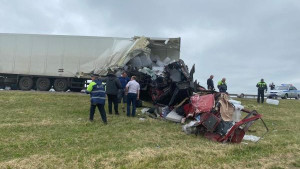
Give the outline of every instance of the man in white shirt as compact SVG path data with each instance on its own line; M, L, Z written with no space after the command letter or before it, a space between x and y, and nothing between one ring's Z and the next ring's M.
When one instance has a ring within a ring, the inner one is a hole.
M139 100L140 90L140 86L138 82L136 80L136 76L132 76L130 81L128 82L126 86L127 100L127 116L130 117L130 108L132 103L132 112L131 116L133 117L135 116L136 106L136 101Z

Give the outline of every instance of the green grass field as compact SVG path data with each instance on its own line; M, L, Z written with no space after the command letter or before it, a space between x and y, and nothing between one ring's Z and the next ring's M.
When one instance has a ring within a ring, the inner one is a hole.
M238 144L223 144L210 141L201 136L187 135L181 130L181 125L166 121L148 118L142 121L138 118L127 118L123 112L120 116L108 115L108 125L103 125L97 109L93 123L88 121L89 111L89 96L82 94L54 93L7 91L0 91L0 168L271 168L275 169L286 168L300 168L300 100L280 100L279 106L264 104L257 104L254 99L241 99L243 105L250 110L256 109L262 115L270 130L268 134L259 143L245 142ZM254 127L255 131L247 134L260 134L264 129L258 120Z

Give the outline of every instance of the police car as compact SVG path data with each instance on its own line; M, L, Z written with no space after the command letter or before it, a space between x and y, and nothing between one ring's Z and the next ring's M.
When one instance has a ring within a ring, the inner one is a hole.
M298 89L291 84L282 84L279 86L275 87L275 90L270 90L266 95L266 97L270 98L274 98L281 97L282 99L293 98L297 99L300 98L300 90L296 90Z

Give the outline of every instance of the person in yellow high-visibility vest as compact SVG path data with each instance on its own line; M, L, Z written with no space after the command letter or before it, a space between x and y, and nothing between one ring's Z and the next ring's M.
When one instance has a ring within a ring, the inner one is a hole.
M107 121L105 109L104 107L106 98L105 93L105 87L100 79L98 79L98 75L94 74L92 74L91 77L92 81L88 86L86 92L88 94L90 94L91 100L90 98L91 103L90 110L90 116L89 120L92 121L94 120L94 115L96 107L98 107L99 112L104 123L105 124L107 124Z
M264 81L264 79L261 79L261 81L257 83L256 88L257 86L258 90L257 102L260 103L261 100L261 103L264 103L264 93L265 89L267 92L267 85Z
M217 86L219 90L219 92L226 92L227 90L226 78L222 78L222 79L223 80L219 81Z

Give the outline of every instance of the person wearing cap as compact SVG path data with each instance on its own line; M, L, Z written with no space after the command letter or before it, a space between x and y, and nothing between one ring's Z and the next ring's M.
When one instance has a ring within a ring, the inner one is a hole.
M119 89L123 89L122 88L120 81L113 72L110 72L106 75L108 76L106 82L106 92L108 99L109 114L112 114L112 104L114 104L114 110L116 115L119 115L118 108L118 93Z
M136 108L136 101L139 100L140 90L140 86L138 82L136 80L136 76L132 76L130 81L128 82L126 86L127 100L127 116L130 117L130 108L132 103L132 111L131 116L133 117L135 116Z
M106 114L104 106L105 106L105 101L106 97L105 94L105 90L104 85L103 85L101 80L99 78L98 80L98 75L94 74L92 74L91 77L92 82L88 85L86 92L89 94L90 94L91 99L90 114L89 120L92 121L94 120L94 115L96 107L98 107L99 112L104 123L105 124L107 124L107 121Z
M257 102L260 103L261 100L261 103L264 103L264 93L265 89L267 92L267 85L264 81L264 79L261 79L261 81L257 83L256 88L257 86L258 90Z

